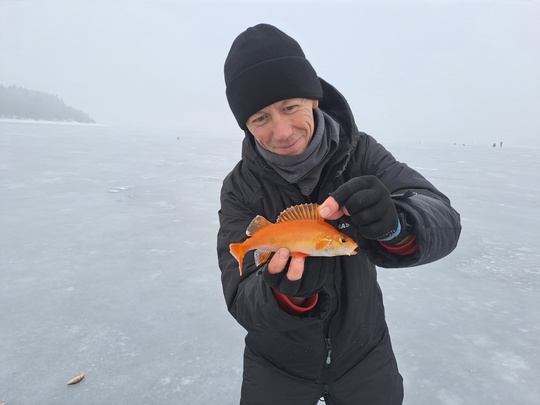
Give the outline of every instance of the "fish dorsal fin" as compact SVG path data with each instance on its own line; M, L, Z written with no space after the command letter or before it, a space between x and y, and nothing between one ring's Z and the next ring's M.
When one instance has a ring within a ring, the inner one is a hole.
M272 225L272 223L262 216L261 215L257 215L251 222L246 230L246 234L251 237L253 235L262 229L270 225Z
M282 222L300 220L314 220L321 221L322 219L318 213L318 205L313 203L297 205L288 208L281 212L277 219L277 222Z

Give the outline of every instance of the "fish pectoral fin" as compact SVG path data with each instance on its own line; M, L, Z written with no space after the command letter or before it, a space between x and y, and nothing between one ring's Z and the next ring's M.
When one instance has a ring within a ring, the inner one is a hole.
M318 242L317 241L316 248L318 250L322 250L324 249L331 243L332 239L330 238L326 238L324 239L323 239Z
M272 252L265 251L261 250L256 250L254 254L255 260L255 264L258 266L268 260Z

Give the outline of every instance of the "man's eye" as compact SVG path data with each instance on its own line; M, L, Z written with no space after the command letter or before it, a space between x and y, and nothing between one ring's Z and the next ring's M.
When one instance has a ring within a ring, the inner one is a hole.
M290 111L294 110L297 106L298 105L293 105L289 106L286 106L285 109L286 111Z
M252 120L252 123L256 124L260 124L260 123L264 122L264 121L266 117L263 115L257 117Z

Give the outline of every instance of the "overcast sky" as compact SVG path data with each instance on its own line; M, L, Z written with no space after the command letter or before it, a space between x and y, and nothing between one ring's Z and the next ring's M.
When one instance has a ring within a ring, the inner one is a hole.
M359 127L382 141L409 140L427 142L434 140L455 143L540 143L540 1L495 0L489 1L357 1L345 2L323 1L265 1L221 2L157 0L0 0L0 84L20 86L57 95L69 105L83 110L100 123L107 125L210 130L218 134L230 134L238 129L226 102L223 75L223 64L233 39L247 27L263 22L272 23L298 40L320 76L336 86L349 99Z

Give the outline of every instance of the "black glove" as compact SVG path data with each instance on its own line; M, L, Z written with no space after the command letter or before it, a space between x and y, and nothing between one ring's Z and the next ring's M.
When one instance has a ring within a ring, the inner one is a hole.
M307 257L304 266L304 272L301 279L293 281L289 280L286 275L288 267L280 273L272 274L268 272L268 263L264 266L263 273L263 279L269 286L284 295L290 297L310 297L322 290L326 280L327 274L333 262L332 258L312 257Z
M367 239L378 240L384 239L394 234L398 225L398 214L395 206L390 196L390 192L382 182L375 176L369 175L354 178L346 182L330 195L336 199L340 207L345 207L351 216L351 221L357 228L361 235Z

